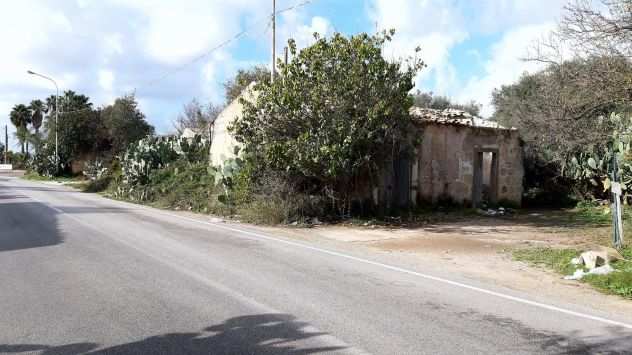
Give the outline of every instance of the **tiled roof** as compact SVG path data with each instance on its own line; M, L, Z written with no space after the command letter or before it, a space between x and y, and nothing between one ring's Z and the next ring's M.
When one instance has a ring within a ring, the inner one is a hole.
M444 110L416 107L412 107L410 110L410 114L417 120L422 123L433 123L466 126L480 128L485 128L507 130L515 130L515 128L509 128L502 126L496 122L472 115L465 111L454 109L444 109Z

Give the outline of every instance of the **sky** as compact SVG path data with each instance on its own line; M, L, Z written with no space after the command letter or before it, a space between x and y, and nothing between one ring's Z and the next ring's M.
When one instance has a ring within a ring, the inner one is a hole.
M135 93L141 109L160 134L172 131L172 122L186 103L195 98L204 103L223 104L224 97L223 83L239 69L259 64L269 65L271 55L270 0L22 0L0 2L0 125L10 124L9 115L12 105L55 94L51 82L26 74L29 69L55 78L62 90L71 90L89 96L96 107L108 104L121 95ZM483 117L492 114L491 95L493 89L516 81L522 73L537 71L542 65L522 60L533 43L555 28L567 0L313 0L277 0L277 53L281 53L287 39L294 38L301 48L313 42L312 33L317 32L325 36L338 32L348 35L392 29L397 30L394 39L382 52L388 59L395 60L412 55L415 47L421 46L421 57L427 65L417 76L415 89L447 96L458 102L476 101L481 104ZM10 142L10 148L16 150L15 142Z

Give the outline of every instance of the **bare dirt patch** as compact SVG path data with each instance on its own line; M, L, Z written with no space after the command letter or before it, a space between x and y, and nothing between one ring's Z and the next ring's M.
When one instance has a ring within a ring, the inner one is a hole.
M611 312L632 312L632 303L618 297L605 295L584 284L565 280L554 272L512 260L511 250L528 247L586 248L607 242L610 230L607 226L589 224L574 220L567 211L544 211L527 213L501 218L473 216L465 218L445 219L439 222L393 227L353 225L329 225L307 228L267 227L267 231L295 238L312 241L323 241L329 244L355 251L365 250L377 256L386 255L423 269L431 266L435 269L531 294L537 298L553 299Z

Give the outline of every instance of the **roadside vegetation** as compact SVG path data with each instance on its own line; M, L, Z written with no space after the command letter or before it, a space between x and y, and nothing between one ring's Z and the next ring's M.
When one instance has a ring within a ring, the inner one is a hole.
M627 259L610 263L615 271L606 275L588 275L583 277L581 281L586 283L605 293L617 295L632 300L632 247L626 246L620 252ZM540 266L554 271L562 275L571 275L579 268L571 263L572 259L578 257L583 250L571 249L539 248L530 248L528 249L518 249L512 252L514 260L525 262L536 266Z
M520 248L512 251L513 259L544 268L565 276L572 275L580 266L572 265L571 260L579 256L584 251L590 250L599 245L609 245L612 231L612 219L609 206L595 202L581 202L577 207L568 210L563 214L554 217L549 223L556 224L572 231L581 230L589 235L578 239L579 245L575 247L542 247ZM629 242L619 251L626 260L615 261L610 264L616 271L606 275L586 275L580 280L605 293L621 296L628 299L632 299L632 246ZM624 222L624 236L632 236L632 213L626 205L623 216Z

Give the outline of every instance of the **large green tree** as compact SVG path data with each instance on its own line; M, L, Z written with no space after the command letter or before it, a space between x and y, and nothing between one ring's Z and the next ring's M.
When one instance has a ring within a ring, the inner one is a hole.
M38 134L43 122L44 113L46 109L44 104L41 100L37 99L36 100L32 100L29 106L32 115L31 118L31 123L36 134Z
M115 100L114 104L107 106L101 110L100 114L104 126L107 131L107 138L110 142L110 154L116 155L122 152L132 143L154 133L154 128L147 121L145 116L138 107L138 103L134 95L125 95Z
M382 55L382 48L395 32L391 31L375 36L364 34L346 37L338 33L329 38L316 38L314 45L298 51L294 42L288 41L293 60L286 66L279 62L279 78L272 83L262 81L254 88L260 93L255 103L244 102L243 118L237 121L232 128L237 140L244 144L246 157L257 166L257 171L271 170L287 174L295 184L312 193L325 194L345 206L359 181L366 182L367 177L375 177L383 165L408 148L407 139L411 123L408 111L414 102L408 92L414 87L413 79L423 66L422 60L410 58L407 62L389 62Z
M90 101L89 97L70 91L66 91L63 95L59 97L59 116L57 120L58 127L56 127L56 120L55 111L56 109L54 96L47 98L47 116L46 114L44 125L47 136L45 140L48 146L55 147L55 132L57 128L60 164L65 167L73 160L88 154L94 153L96 149L96 142L100 141L97 133L102 124L98 112L94 110Z
M31 118L31 124L34 130L34 132L31 137L31 139L37 152L41 143L40 129L42 125L43 121L44 113L46 109L44 102L38 99L32 100L29 106L32 115Z

